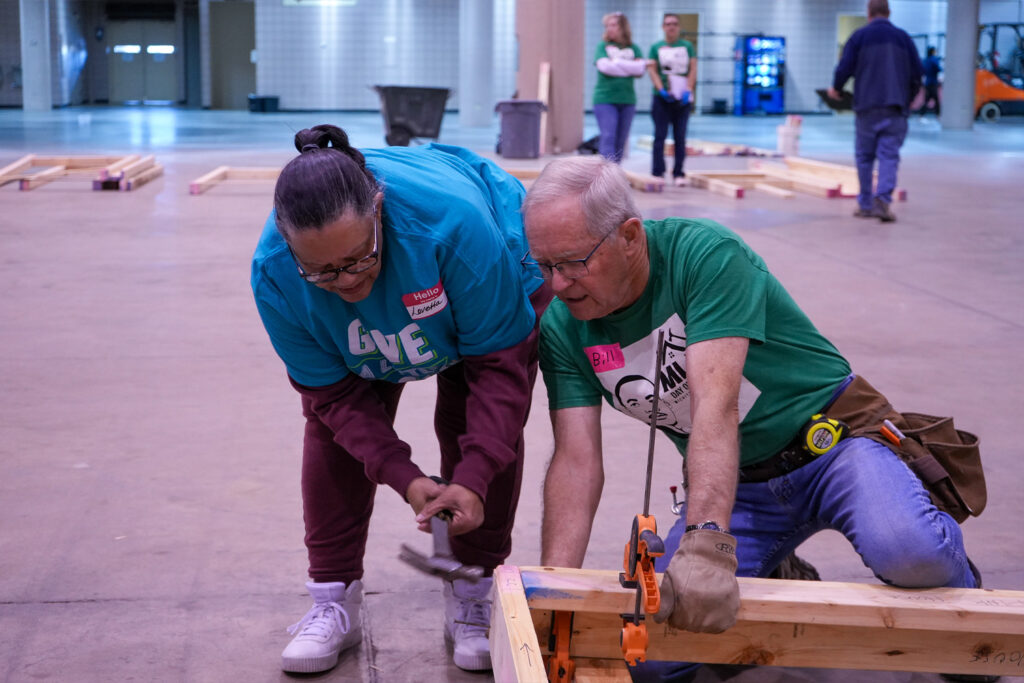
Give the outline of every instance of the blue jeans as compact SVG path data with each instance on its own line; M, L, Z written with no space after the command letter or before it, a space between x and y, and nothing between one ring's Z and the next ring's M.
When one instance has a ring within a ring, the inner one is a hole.
M949 515L936 509L918 477L889 449L867 438L847 438L825 454L794 471L762 483L739 483L729 531L737 538L738 576L765 577L806 539L824 529L836 529L850 541L869 569L885 584L903 587L977 587L967 559L960 527ZM631 670L635 681L667 681L694 670L698 665L676 662L648 662ZM665 555L656 560L655 569L662 573L667 567L685 531L685 510L665 537Z
M660 95L654 95L652 100L651 113L654 124L654 136L652 154L652 175L659 177L664 176L666 169L664 154L664 145L670 124L673 130L674 152L673 178L685 176L683 169L686 151L685 141L689 114L691 109L691 104L684 105L677 101L667 103Z
M599 153L606 158L617 163L621 161L628 138L633 117L635 113L635 105L617 104L594 104L594 115L599 128Z
M858 197L858 203L861 209L870 210L873 206L873 198L877 198L887 204L892 203L892 193L896 185L900 148L906 136L908 127L907 119L897 107L864 110L856 114L855 127L855 154L860 190ZM878 159L878 178L877 187L872 195L874 160Z

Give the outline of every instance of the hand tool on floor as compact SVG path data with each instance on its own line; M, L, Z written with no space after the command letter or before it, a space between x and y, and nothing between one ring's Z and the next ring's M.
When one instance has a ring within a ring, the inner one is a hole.
M454 557L450 544L449 531L449 524L453 514L446 508L430 519L433 544L433 555L427 556L406 544L402 544L399 559L424 572L447 580L464 579L474 583L483 577L484 571L482 567L463 564ZM448 484L444 480L438 477L430 477L439 483Z
M661 383L660 374L664 359L664 332L660 331L658 336L653 395L643 514L635 516L629 540L625 545L624 570L619 576L620 585L627 588L637 588L634 612L621 615L623 619L623 627L620 637L620 642L625 661L633 666L638 661L645 661L649 641L646 626L643 622L645 614L656 614L660 605L660 592L654 569L654 558L664 555L664 542L657 534L657 526L654 516L649 514L650 497L654 450Z

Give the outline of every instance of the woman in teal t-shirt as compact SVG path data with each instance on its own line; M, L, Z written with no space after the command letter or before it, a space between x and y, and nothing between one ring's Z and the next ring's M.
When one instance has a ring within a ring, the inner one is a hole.
M621 161L637 102L633 80L645 73L647 61L643 57L639 47L633 44L629 22L621 11L603 16L604 33L595 55L598 76L594 92L594 114L600 131L599 151L602 156L617 163Z

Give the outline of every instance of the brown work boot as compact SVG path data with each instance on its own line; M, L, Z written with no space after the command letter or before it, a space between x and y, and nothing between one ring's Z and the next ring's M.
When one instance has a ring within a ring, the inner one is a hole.
M859 207L851 214L855 217L862 218L876 218L878 217L874 210L875 209L864 209Z
M820 581L821 579L819 574L815 567L808 562L797 556L794 552L787 556L768 576L768 578L795 580L803 580Z
M890 204L876 197L874 200L873 213L882 222L896 222L896 217L890 208Z

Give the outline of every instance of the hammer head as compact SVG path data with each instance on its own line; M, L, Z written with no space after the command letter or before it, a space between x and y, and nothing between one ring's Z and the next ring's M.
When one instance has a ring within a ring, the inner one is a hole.
M435 516L431 520L431 528L434 545L434 551L433 555L428 556L402 543L399 559L416 568L426 573L441 577L447 580L462 579L474 582L483 577L483 569L478 566L464 565L454 557L450 548L448 522Z

